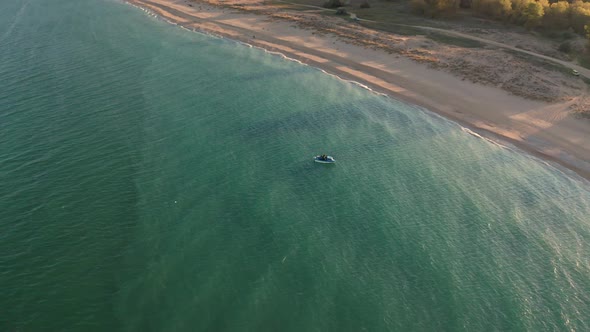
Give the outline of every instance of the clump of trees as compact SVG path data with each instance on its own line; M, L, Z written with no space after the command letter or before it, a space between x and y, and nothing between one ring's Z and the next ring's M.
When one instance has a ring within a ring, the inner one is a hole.
M530 0L411 0L412 8L417 12L429 17L435 17L447 14L453 14L459 7L470 8L479 15L490 18L512 22L530 28L543 27L549 29L565 30L570 29L581 34L586 34L585 26L590 24L590 2L585 2L581 0L568 1Z
M411 0L411 4L412 8L415 12L425 16L433 18L438 17L443 15L447 15L454 14L457 9L459 8L460 0Z

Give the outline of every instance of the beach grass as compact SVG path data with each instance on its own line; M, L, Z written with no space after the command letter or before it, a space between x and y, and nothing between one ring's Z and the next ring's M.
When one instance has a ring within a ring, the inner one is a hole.
M452 36L441 33L432 32L428 32L428 33L424 35L428 38L441 43L456 46L467 48L480 48L485 46L484 44L478 41L470 39Z

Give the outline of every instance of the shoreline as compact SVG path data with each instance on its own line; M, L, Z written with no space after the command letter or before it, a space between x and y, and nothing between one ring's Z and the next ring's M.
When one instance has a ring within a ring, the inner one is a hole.
M243 12L198 2L182 0L126 0L131 4L148 10L167 20L185 28L235 40L271 52L316 68L336 77L365 87L398 100L416 105L456 123L487 139L511 145L520 150L560 168L565 168L586 180L590 180L590 146L586 146L590 141L590 121L576 118L566 111L571 102L549 103L535 101L512 95L496 87L486 86L464 80L451 74L433 69L399 55L348 43L335 36L297 27L292 21L278 19L261 14Z

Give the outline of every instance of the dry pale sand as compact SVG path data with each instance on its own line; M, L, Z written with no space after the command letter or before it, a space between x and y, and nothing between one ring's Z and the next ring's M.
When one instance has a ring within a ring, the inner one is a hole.
M408 102L419 105L453 120L487 137L507 142L536 156L562 165L590 180L590 121L572 116L569 108L577 99L552 103L524 99L499 88L477 84L442 71L432 69L425 65L381 49L370 49L360 45L343 42L336 36L298 27L291 21L273 18L187 0L129 0L129 2L150 10L159 15L184 26L245 42L271 51L275 51L345 79L357 81L379 91Z

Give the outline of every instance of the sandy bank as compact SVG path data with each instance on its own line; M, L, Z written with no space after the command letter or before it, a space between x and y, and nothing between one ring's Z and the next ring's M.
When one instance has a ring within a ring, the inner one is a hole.
M419 105L453 120L488 137L508 142L534 155L560 164L590 180L590 121L573 117L567 108L576 100L557 103L550 103L528 100L511 94L499 88L475 84L442 71L431 69L424 65L380 49L372 49L344 42L334 35L317 33L312 29L300 29L290 20L269 19L266 15L259 15L183 0L129 0L129 2L147 8L160 15L189 28L193 28L242 41L271 51L275 51L343 78L356 81L401 100Z

